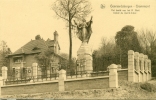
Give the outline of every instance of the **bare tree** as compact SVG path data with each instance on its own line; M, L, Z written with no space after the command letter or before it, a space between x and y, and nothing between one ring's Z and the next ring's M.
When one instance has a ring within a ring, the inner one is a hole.
M105 37L102 37L101 40L101 45L98 50L97 56L100 56L114 53L115 51L114 52L115 45L115 41L114 37L109 39Z
M139 34L138 38L139 36L139 41L142 47L142 49L143 47L145 52L143 52L147 54L148 53L152 55L154 51L154 47L156 46L156 32L152 31L148 29L144 30L146 29L142 29L138 32Z
M155 68L156 62L156 51L155 53L156 47L156 31L154 31L147 29L142 29L138 31L139 35L138 37L140 38L138 38L141 45L144 53L147 54L150 59L151 59L152 63L152 76L154 76L155 78L156 74L156 66Z
M70 44L69 49L69 62L71 61L72 57L72 31L71 33L72 27L72 19L75 19L80 20L81 18L85 18L89 13L90 15L91 9L90 3L86 0L56 0L54 4L53 3L52 8L58 17L64 20L68 23L69 31L69 40Z

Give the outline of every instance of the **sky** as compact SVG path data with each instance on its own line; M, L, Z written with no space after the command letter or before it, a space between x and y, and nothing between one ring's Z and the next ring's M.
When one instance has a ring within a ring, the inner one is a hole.
M61 48L61 52L64 53L68 53L69 51L69 42L68 29L66 26L65 22L61 19L56 18L56 16L54 12L51 8L51 6L54 2L56 0L0 0L0 40L3 40L7 42L8 47L10 47L12 51L13 52L20 48L21 47L28 42L35 39L35 36L39 34L43 39L47 40L48 38L53 39L53 34L55 30L58 32L59 36L59 43ZM132 0L90 0L92 8L92 12L91 13L85 20L89 21L90 17L93 16L93 21L92 28L93 32L90 39L89 44L93 51L99 48L101 44L101 39L104 37L111 38L115 36L116 32L120 31L122 27L126 25L130 25L134 26L136 31L142 29L150 29L154 31L156 31L156 0L136 0L132 2ZM73 36L73 56L76 57L77 55L77 51L81 45L81 41L74 35ZM113 10L133 10L137 14L113 14ZM125 5L132 6L132 8L114 8L115 5ZM143 7L141 8L136 8L136 5L146 5L149 7L145 8ZM105 6L102 10L101 5Z

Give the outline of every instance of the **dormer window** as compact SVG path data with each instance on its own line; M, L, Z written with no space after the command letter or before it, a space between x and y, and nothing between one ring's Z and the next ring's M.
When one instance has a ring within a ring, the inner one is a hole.
M39 50L41 48L35 47L31 50Z

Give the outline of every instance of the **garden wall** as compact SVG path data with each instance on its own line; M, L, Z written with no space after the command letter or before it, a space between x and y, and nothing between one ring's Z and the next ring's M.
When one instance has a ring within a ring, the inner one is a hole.
M49 82L47 83L42 83L34 84L36 83L29 84L17 85L7 86L3 86L1 89L1 91L2 95L6 95L21 94L28 94L37 93L52 92L57 92L58 90L58 82Z
M83 80L66 80L65 83L65 89L66 91L81 90L93 89L97 89L108 88L109 86L109 77L102 77L100 78L92 78L88 79L90 78Z

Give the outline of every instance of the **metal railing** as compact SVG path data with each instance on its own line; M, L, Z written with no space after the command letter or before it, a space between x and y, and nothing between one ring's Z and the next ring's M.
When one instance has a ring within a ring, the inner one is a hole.
M102 71L94 72L88 71L90 72L84 71L76 71L78 72L73 73L75 72L68 72L66 73L67 79L73 78L77 78L88 77L95 77L104 76L108 76L109 75L109 71Z
M7 85L18 84L23 84L30 83L41 82L48 81L57 80L59 76L59 74L57 73L52 73L54 74L41 75L33 76L21 77L23 78L19 77L10 76L6 79L3 79L3 85Z

